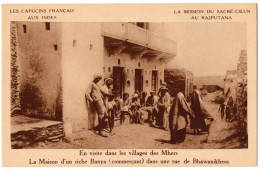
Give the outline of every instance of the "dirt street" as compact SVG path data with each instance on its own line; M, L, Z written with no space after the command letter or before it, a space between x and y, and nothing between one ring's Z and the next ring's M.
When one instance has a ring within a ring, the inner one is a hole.
M236 140L232 140L220 142L214 142L214 137L223 136L224 133L228 134L230 130L226 128L226 132L222 131L223 128L218 128L221 127L231 127L229 123L222 121L218 112L218 105L211 102L209 96L204 100L209 112L214 116L215 120L212 124L213 128L210 129L210 133L211 138L210 142L207 140L209 135L208 133L204 133L201 135L194 135L188 127L185 142L177 144L173 144L169 143L170 136L170 132L168 131L156 128L150 127L148 123L143 124L145 125L137 124L131 124L124 126L119 126L114 128L115 135L110 135L107 133L110 136L107 138L102 137L91 131L76 133L69 137L69 141L63 140L55 143L51 142L39 143L34 145L26 148L50 148L71 148L92 149L161 149L165 148L169 149L173 148L182 149L197 149L206 148L210 149L219 148L238 148L239 144Z

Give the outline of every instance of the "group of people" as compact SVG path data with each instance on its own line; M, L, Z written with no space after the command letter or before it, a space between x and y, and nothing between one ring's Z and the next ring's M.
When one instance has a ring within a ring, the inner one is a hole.
M114 122L115 116L119 115L120 119L120 124L122 125L125 123L126 115L129 115L130 119L130 123L141 123L141 124L145 123L140 110L141 106L141 101L138 93L133 94L131 101L128 93L124 93L122 98L119 99L113 94L112 89L113 79L108 77L104 79L104 85L100 88L98 84L102 78L102 74L96 73L94 76L93 80L88 87L85 96L87 101L89 101L94 107L97 113L98 117L98 125L95 129L99 131L98 134L104 137L108 137L103 130L105 127L107 121L110 129L110 134L114 135L113 134Z
M105 78L104 84L100 89L98 83L103 77L99 74L95 74L93 80L88 87L85 98L93 104L98 116L99 123L97 127L99 134L104 137L108 136L103 132L105 119L107 120L110 128L110 133L113 134L114 120L115 116L120 117L120 124L123 125L126 119L126 115L129 115L130 123L137 123L144 124L144 115L146 111L148 113L148 117L147 121L154 127L170 130L172 143L178 143L184 141L186 134L186 129L188 125L193 129L195 134L199 134L203 129L203 131L207 130L205 119L212 119L212 118L205 108L199 91L196 88L191 95L191 107L187 102L182 92L177 93L175 97L171 97L168 91L167 84L163 83L157 94L153 91L150 92L150 96L146 97L146 93L139 94L137 91L132 95L131 99L129 93L123 93L122 98L118 99L113 95L112 90L113 78Z
M98 116L98 126L95 128L99 131L99 135L103 136L104 137L108 137L103 131L105 123L105 120L108 119L108 123L110 128L110 133L112 134L113 133L114 121L114 108L116 104L114 100L114 96L112 92L112 88L111 87L113 83L113 79L111 78L106 78L104 82L104 85L100 88L98 84L101 79L102 79L102 75L98 73L97 72L94 76L93 80L89 85L86 92L85 96L88 101L93 104Z
M133 94L131 100L128 93L123 93L123 95L122 99L119 99L118 102L118 109L120 116L120 124L123 125L124 125L126 117L126 115L129 115L130 121L130 123L138 123L143 124L144 122L143 115L140 109L141 109L142 105L141 106L141 101L140 96L138 92L137 92Z
M166 130L170 130L171 136L171 143L178 143L183 142L186 136L186 129L189 124L190 128L194 130L194 134L199 134L203 131L208 131L205 120L208 119L211 121L215 120L208 112L205 108L200 92L195 87L190 97L191 101L190 107L184 96L182 92L178 92L174 98L172 99L169 93L165 82L159 90L158 95L159 99L157 101L153 91L148 98L144 110L148 112L148 120L151 121L153 126L161 128Z

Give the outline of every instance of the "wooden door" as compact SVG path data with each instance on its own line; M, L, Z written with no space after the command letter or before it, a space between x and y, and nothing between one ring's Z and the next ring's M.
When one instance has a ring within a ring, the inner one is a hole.
M143 73L142 75L143 70L141 69L135 69L135 92L137 92L138 91L140 95L143 91Z
M151 82L152 87L151 87L154 92L155 90L155 94L157 94L157 87L158 75L158 71L154 70L152 72L152 84Z
M122 97L124 90L124 68L122 67L113 67L113 93L117 96L118 96Z

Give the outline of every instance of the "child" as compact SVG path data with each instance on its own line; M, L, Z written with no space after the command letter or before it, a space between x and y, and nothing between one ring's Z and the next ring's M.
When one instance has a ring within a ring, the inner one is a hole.
M130 114L131 116L130 110L129 110L131 102L130 102L129 98L129 94L127 93L123 93L123 99L121 99L119 100L120 108L121 115L120 116L120 124L123 125L124 125L125 118L125 114Z
M110 130L110 134L112 135L114 134L113 131L114 124L114 120L116 109L116 103L114 99L114 96L112 95L108 97L108 105L107 109L108 115L108 122Z

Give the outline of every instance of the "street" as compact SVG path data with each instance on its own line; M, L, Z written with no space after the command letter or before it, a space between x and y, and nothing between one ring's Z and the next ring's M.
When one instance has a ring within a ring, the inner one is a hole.
M98 135L92 131L81 132L72 134L67 140L62 140L58 142L41 142L27 148L49 149L53 148L58 149L66 148L67 149L167 149L200 149L235 148L239 148L239 141L235 138L231 140L216 142L215 140L225 139L235 133L234 128L234 123L229 123L222 121L218 112L219 105L216 104L210 101L214 96L214 94L209 94L203 99L208 110L214 117L215 121L211 125L211 127L208 134L205 132L200 135L194 135L192 131L188 127L187 130L186 138L183 143L173 144L169 143L170 136L170 132L162 129L152 127L151 128L147 122L143 125L139 124L131 124L124 126L119 126L115 127L114 131L115 135L110 135L107 128L106 131L109 137L105 138Z

